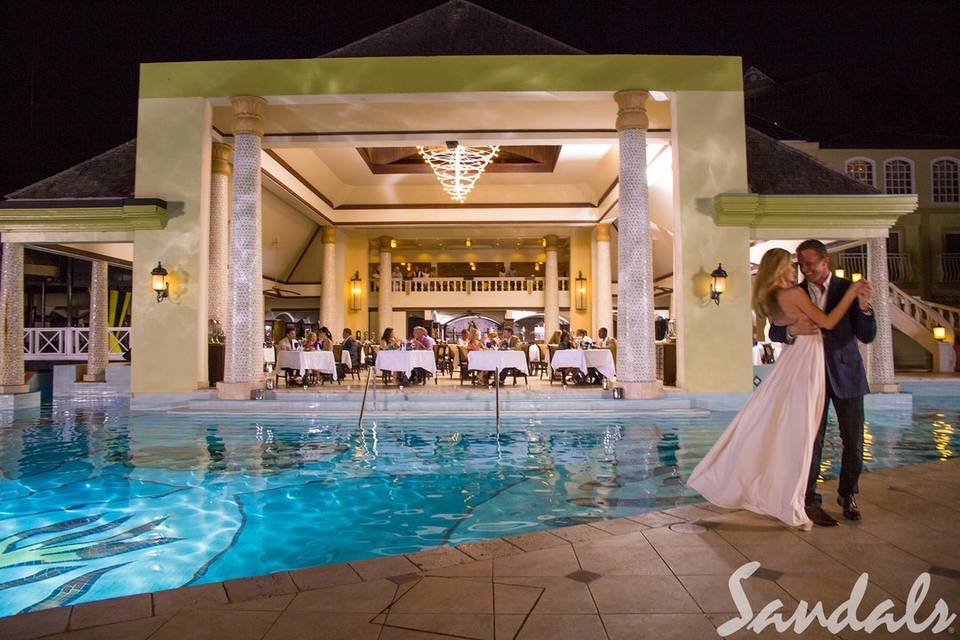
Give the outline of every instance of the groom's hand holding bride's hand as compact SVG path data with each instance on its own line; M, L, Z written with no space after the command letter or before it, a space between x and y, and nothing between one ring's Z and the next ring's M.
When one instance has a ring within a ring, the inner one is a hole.
M872 287L868 281L864 280L861 280L852 286L859 286L857 293L857 297L860 310L865 312L869 310L873 292Z

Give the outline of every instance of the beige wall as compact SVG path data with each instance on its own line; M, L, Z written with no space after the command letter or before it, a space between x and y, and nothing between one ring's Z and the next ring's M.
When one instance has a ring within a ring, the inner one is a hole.
M357 330L368 331L368 311L370 299L369 258L368 240L365 236L349 231L340 231L338 235L338 250L341 245L341 235L344 253L344 280L343 284L344 298L344 325L338 328L341 332L344 326L351 328L355 333ZM360 310L355 312L350 310L350 285L349 280L358 270L361 280Z
M207 384L207 299L206 295L211 151L211 117L209 103L204 98L160 98L139 100L135 192L137 197L158 197L168 201L168 220L165 229L156 231L135 231L134 238L132 325L132 375L131 390L133 394L192 391ZM150 287L150 272L160 260L169 273L170 297L159 305Z
M591 308L594 299L593 292L593 281L591 237L593 231L592 227L574 229L570 238L569 315L571 330L585 329L590 336L594 335L593 318ZM587 308L581 312L576 309L576 302L575 281L579 271L587 279L586 288L586 294Z
M747 391L752 390L750 285L749 266L749 233L747 227L719 227L714 224L713 196L725 192L747 192L745 133L742 93L738 92L677 92L673 98L674 210L675 253L674 264L674 300L678 334L678 387L697 392ZM721 262L728 274L727 288L718 307L709 298L709 273Z

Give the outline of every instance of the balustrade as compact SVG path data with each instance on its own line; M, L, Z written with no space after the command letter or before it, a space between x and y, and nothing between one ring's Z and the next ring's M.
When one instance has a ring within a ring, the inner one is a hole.
M429 277L425 278L395 279L391 281L392 293L403 293L438 292L445 293L498 292L518 292L537 291L542 292L544 288L544 278L506 277ZM558 280L558 291L569 291L569 278L561 276ZM375 293L379 292L379 279L371 278L369 284L369 293Z
M940 256L940 272L941 282L960 282L960 253L942 253Z
M913 280L913 275L911 253L888 253L887 260L889 278L891 282L909 282ZM867 272L867 258L866 253L840 253L838 260L838 266L846 271L847 277L853 273L859 273L865 276Z
M25 360L86 360L88 351L88 328L63 327L59 328L24 328L24 348ZM130 327L114 327L109 329L110 360L123 360L123 353L130 347Z

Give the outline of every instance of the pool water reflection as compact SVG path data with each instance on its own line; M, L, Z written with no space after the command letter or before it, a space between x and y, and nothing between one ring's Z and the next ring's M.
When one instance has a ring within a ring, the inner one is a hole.
M498 439L489 415L379 416L359 429L351 419L302 416L211 416L133 412L119 405L51 406L31 416L8 418L0 431L0 615L123 595L461 543L618 516L700 501L682 482L733 415L655 417L608 413L508 415ZM954 457L959 443L955 430L960 404L956 399L916 398L913 411L869 414L865 456L867 469ZM834 427L829 431L822 472L829 478L837 471L839 440Z

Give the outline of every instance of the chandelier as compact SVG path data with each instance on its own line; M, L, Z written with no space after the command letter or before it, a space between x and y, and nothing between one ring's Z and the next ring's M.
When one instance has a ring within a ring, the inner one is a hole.
M427 164L431 167L446 193L456 202L463 203L488 164L498 155L499 146L463 146L456 142L448 142L446 146L417 146L418 152Z

